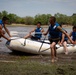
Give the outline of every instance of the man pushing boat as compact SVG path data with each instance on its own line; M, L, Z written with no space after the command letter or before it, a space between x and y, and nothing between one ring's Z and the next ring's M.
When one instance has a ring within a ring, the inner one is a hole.
M59 34L61 32L65 34L68 38L72 44L74 43L70 37L60 26L56 21L56 18L53 16L51 16L49 20L50 24L49 28L48 29L44 34L45 35L47 35L49 33L51 35L50 40L51 45L50 43L51 53L51 58L52 58L51 62L55 62L56 58L57 60L56 51L56 45L60 39Z
M10 36L8 37L11 37L10 33L6 26L7 23L8 25L8 20L10 20L6 17L3 17L1 21L0 19L0 38L2 37L9 41L11 39L7 38L4 34L6 33L4 32L6 31L8 35ZM5 31L3 30L2 31L3 27L5 30ZM0 40L0 41L1 41L2 40Z

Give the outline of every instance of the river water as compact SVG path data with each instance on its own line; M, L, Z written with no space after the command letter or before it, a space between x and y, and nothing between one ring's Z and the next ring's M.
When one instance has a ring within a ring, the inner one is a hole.
M27 34L30 32L28 31L30 31L35 27L33 26L30 26L26 27L7 27L10 32L12 31L19 32L21 32L16 35L12 35L14 36L23 37ZM11 50L10 50L5 46L6 40L3 38L1 38L2 42L0 42L0 54L7 54L11 52ZM72 28L64 28L69 32L67 33L71 32ZM45 31L49 28L46 27L43 27ZM6 34L6 36L7 36L7 35ZM43 37L44 37L44 36L43 35Z

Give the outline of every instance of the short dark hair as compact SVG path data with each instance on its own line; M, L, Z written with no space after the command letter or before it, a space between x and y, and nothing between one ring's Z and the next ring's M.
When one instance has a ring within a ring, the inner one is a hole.
M38 22L36 23L41 25L41 22Z
M76 26L73 26L73 29L76 29Z
M56 20L57 19L53 16L49 17L55 22Z
M8 19L5 15L2 19L4 21L9 20L9 17Z

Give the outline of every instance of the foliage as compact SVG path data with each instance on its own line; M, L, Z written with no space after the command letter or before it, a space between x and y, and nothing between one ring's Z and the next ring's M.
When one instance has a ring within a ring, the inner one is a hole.
M73 14L72 17L73 17L73 21L72 24L75 25L76 25L76 14Z
M38 23L36 22L41 22L43 26L44 25L47 25L48 24L48 20L51 15L52 14L46 14L48 15L44 14L41 15L39 14L35 16L34 24Z
M26 16L24 19L26 25L32 25L34 21L34 18L29 16Z
M8 14L8 16L10 23L15 23L17 18L18 17L14 14L10 14L12 13Z
M0 18L1 20L3 16L7 16L9 18L9 22L10 24L15 23L20 24L33 25L37 23L37 22L41 22L43 26L44 25L47 25L49 22L49 17L53 16L50 14L38 14L34 17L28 16L24 17L20 17L15 14L11 13L8 14L8 12L4 10L5 11L0 12ZM76 25L76 14L71 15L73 16L68 16L64 14L57 13L54 15L56 18L58 23L61 24L61 23L71 25Z

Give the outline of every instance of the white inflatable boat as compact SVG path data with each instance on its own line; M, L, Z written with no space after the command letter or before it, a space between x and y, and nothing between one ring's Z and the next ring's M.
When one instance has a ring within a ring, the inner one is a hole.
M12 37L10 42L8 41L7 40L6 45L9 49L13 51L13 50L18 51L29 53L36 54L40 54L47 55L51 54L50 45L48 41L43 42L41 41L37 41L29 39L27 39L16 37ZM71 44L67 44L68 52L76 52L76 45ZM64 53L64 50L63 46L56 45L56 49L57 53Z

